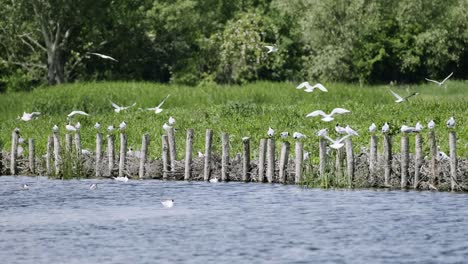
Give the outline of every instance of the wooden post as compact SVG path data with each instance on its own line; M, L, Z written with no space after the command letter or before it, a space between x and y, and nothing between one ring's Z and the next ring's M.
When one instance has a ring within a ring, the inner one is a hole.
M71 135L67 133L66 135L65 133L65 148L67 152L70 152L72 148L72 139Z
M225 133L222 133L222 158L221 179L222 181L226 181L228 180L229 172L228 174L229 158L230 149L229 142L229 134Z
M450 165L451 185L451 191L454 191L456 187L457 173L457 166L456 147L456 135L455 131L450 131L449 134L449 145L450 151L449 149L450 155Z
M29 167L30 173L35 174L35 142L33 138L30 138L29 141Z
M387 187L391 186L390 185L391 170L392 160L392 139L391 135L385 134L384 137L384 154L383 152L384 158L384 185Z
M54 161L55 171L55 175L59 175L60 171L61 160L60 153L60 142L58 132L53 132L53 138L54 156Z
M12 147L10 157L11 162L10 163L10 171L12 175L16 175L18 173L17 170L17 161L18 147L19 129L15 129L12 134Z
M53 136L49 136L46 148L46 175L49 176L50 176L52 171L51 167L51 163L53 147L54 143L53 142Z
M409 158L409 139L407 135L402 135L401 140L401 188L406 188L407 186L408 178Z
M431 184L436 185L437 178L438 174L437 169L437 152L438 152L436 139L435 135L435 131L431 130L429 133L430 150L431 158L430 169L431 167L430 182Z
M77 131L75 134L75 146L76 154L78 159L81 159L82 154L81 141L81 137L80 132Z
M114 162L115 153L114 146L114 136L112 135L107 135L107 139L108 159L108 166L109 176L112 176L113 174Z
M194 133L193 129L187 129L186 145L185 158L185 167L184 180L190 180L192 175L192 159L193 137Z
M147 159L147 155L149 142L149 134L144 134L142 137L142 145L140 155L139 177L140 179L144 178L145 172L145 167Z
M101 133L97 133L96 136L96 149L95 153L96 157L95 166L95 171L96 177L101 177L102 175L102 170L101 172L102 164L102 148L103 140L102 135Z
M258 181L260 182L264 182L265 176L264 178L265 170L266 150L267 140L265 139L260 139L259 152L258 171Z
M320 177L325 177L326 167L327 160L326 149L326 139L322 137L320 137L319 142L319 173Z
M119 174L118 172L119 177L124 177L125 171L126 156L127 148L127 135L124 133L120 133L120 149L119 168Z
M269 183L271 183L274 181L275 173L275 142L274 138L269 138L267 141L267 167L266 176Z
M173 173L175 171L176 163L176 142L175 137L174 128L170 127L172 128L167 129L168 142L170 162L170 169Z
M163 170L163 179L167 179L169 170L170 170L169 166L169 147L168 136L166 135L162 135L162 152Z
M290 148L290 143L288 142L283 142L281 148L280 160L279 167L279 182L282 183L286 183L286 171L288 163L288 159Z
M243 144L243 168L242 181L246 182L250 180L250 138L246 137L245 136L242 140Z
M351 188L353 185L355 169L354 168L354 156L353 151L352 142L351 138L347 138L345 141L346 147L346 154L347 166L347 170L348 186Z
M369 165L369 169L371 182L374 182L374 178L376 174L376 171L378 159L377 153L378 147L378 137L374 135L372 135L370 139L370 150Z
M413 185L414 189L417 189L419 184L420 172L420 170L422 162L422 137L420 133L417 133L415 137L415 168L414 183Z
M301 183L302 179L302 173L303 153L303 143L299 141L296 141L295 146L295 183L297 184Z
M212 152L211 154L212 146L212 140L213 132L211 129L207 129L206 132L206 142L205 147L204 174L204 180L207 181L208 181L211 173L211 158Z
M0 175L3 175L3 146L1 142L0 143Z
M339 177L343 176L343 168L344 152L342 148L336 149L336 153L335 168L335 177Z

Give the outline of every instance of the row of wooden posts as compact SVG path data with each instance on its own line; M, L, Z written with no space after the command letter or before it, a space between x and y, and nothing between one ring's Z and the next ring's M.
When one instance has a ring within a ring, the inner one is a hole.
M260 139L258 163L258 181L264 181L273 182L275 175L275 138ZM173 128L167 130L167 134L162 136L162 151L163 179L167 178L169 173L174 172L176 168L176 142ZM56 132L48 138L46 157L46 175L60 175L61 170L60 143L59 134ZM401 138L401 188L407 188L409 173L409 136L405 133ZM392 159L392 135L383 135L384 185L389 186L390 182ZM204 160L203 179L208 181L211 176L213 131L207 128L206 132ZM221 168L220 181L228 180L228 168L230 161L230 155L229 134L223 132L221 137L222 145ZM186 138L184 180L192 180L193 129L188 129ZM455 189L457 175L456 138L455 131L449 131L451 189ZM422 135L418 133L415 136L415 163L414 188L418 188L421 167L423 158L422 143ZM242 169L242 181L251 181L250 154L250 138L243 138ZM375 134L370 137L369 164L370 177L377 177L378 159L378 138ZM302 182L303 166L303 145L301 141L295 141L295 158L294 183ZM279 182L286 183L286 171L290 150L290 143L285 141L281 145L279 164ZM354 166L355 165L352 141L349 137L345 143L348 184L352 186L355 171ZM103 176L102 166L103 158L103 136L100 132L96 134L95 177ZM434 131L429 131L431 166L431 179L435 179L437 175L437 158L438 150ZM120 156L118 170L118 176L124 176L127 157L127 137L126 133L120 133ZM149 141L149 135L145 134L142 138L142 145L140 154L139 177L143 178L145 174L145 166L147 159ZM10 170L12 175L17 175L17 153L19 133L16 129L12 134L12 144ZM115 160L114 135L107 135L108 176L112 176ZM319 176L325 175L327 160L326 141L323 137L319 139ZM29 139L29 169L32 174L36 174L34 139ZM75 152L79 160L82 154L80 133L74 133ZM336 170L341 170L344 153L341 149L336 152ZM65 150L70 153L72 149L72 135L65 134ZM52 168L52 159L54 163ZM0 170L2 165L0 161Z

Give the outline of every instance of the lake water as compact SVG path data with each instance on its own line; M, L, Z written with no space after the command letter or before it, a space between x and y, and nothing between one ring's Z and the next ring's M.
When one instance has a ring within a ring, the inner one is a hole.
M50 180L40 177L0 177L0 263L231 263L468 263L468 194L452 193L363 190L334 190L306 189L296 186L244 183L165 182L152 180L122 183L109 180ZM173 208L163 208L159 200L168 198L176 200ZM90 183L98 183L98 190L89 190ZM20 189L24 182L30 186L29 190Z

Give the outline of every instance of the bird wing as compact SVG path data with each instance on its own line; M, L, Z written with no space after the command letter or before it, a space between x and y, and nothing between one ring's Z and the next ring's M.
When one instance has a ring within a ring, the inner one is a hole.
M296 87L297 89L301 89L305 87L308 87L309 85L310 84L306 81L307 82L303 82Z
M318 110L314 111L310 113L307 115L305 116L308 117L313 117L321 115L322 116L326 116L326 114L321 110Z
M399 95L395 93L395 92L390 89L390 91L394 96L396 98L399 100L400 100L404 99Z
M171 95L167 95L156 108L160 108L169 97Z
M337 143L341 143L343 141L347 138L351 136L351 134L350 136L349 134L337 140Z
M113 107L117 109L122 108L120 106L116 104L111 101L110 101Z
M107 59L112 60L117 62L119 61L110 56L98 53L88 53L90 54L98 56L104 59Z
M453 72L445 78L441 83L442 84L447 80L453 75Z
M39 112L32 112L31 115L33 116L42 114Z
M432 79L425 78L425 80L436 83L436 84L441 85L441 82L439 82L435 80L430 80Z
M334 109L333 109L331 113L330 114L330 115L339 114L349 113L350 111L343 108L336 108Z
M337 142L331 138L327 135L322 136L331 142L333 143Z
M416 92L412 94L405 97L405 99L406 99L413 96L420 94Z
M328 92L328 90L320 83L315 84L312 88L317 88L324 92Z
M88 116L90 115L88 114L83 111L73 111L67 116L70 117L71 117L77 114Z
M268 46L265 46L269 51L270 52L274 50L274 47L272 46L266 45Z

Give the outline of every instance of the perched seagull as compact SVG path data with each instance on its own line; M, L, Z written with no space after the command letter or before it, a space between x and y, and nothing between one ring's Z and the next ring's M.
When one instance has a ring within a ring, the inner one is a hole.
M218 182L218 178L212 178L208 181L211 183L217 183Z
M23 190L29 190L29 185L27 184L23 184L22 187Z
M200 151L198 151L197 154L199 158L203 158L204 156L204 154Z
M293 138L295 139L299 139L306 138L306 135L303 134L298 132L294 132L293 134Z
M153 108L147 108L147 110L153 111L157 114L162 112L164 110L160 108L169 97L171 95L167 95L160 103L159 105Z
M358 133L354 130L353 130L348 124L345 128L346 133L349 135L354 136L358 136Z
M171 126L170 126L166 123L164 123L163 128L164 130L168 130L169 129L173 127Z
M402 125L402 126L400 130L401 132L406 133L410 133L415 132L415 128L414 127L410 127L406 125Z
M456 123L454 118L453 116L448 120L447 120L446 124L448 128L453 129L455 127L455 123Z
M91 190L95 190L99 187L98 186L95 182L94 184L91 184L89 188Z
M414 132L421 132L423 129L424 128L420 122L417 122L414 129Z
M18 140L18 144L23 144L25 141L25 139L21 136L19 136Z
M79 130L81 127L80 121L79 123L78 121L75 125L76 130Z
M161 204L166 208L172 208L174 205L174 200L172 199L168 200L165 200L161 201Z
M324 129L322 129L317 132L316 135L320 137L323 137L328 135L328 129L326 128Z
M169 125L174 125L176 121L172 116L170 116L168 122Z
M122 121L119 125L119 129L121 130L125 130L127 125L126 125L125 121Z
M340 124L336 124L335 127L335 131L339 134L347 134L347 132L345 128L340 126L338 125Z
M267 54L278 51L278 48L274 46L270 46L268 45L264 47L268 49L268 50Z
M317 110L310 113L305 117L313 117L321 115L323 118L320 120L327 122L331 121L335 118L331 117L335 114L341 114L348 113L351 111L341 108L334 108L330 114L328 114L325 113L321 110Z
M55 124L52 129L53 132L58 132L59 129L57 125Z
M280 135L281 138L287 138L289 136L289 132L288 132L284 131L286 132L281 132Z
M405 96L407 97L402 97L394 92L395 91L390 90L391 92L397 100L395 100L396 103L400 103L406 101L408 98L419 94L419 93L416 92L411 94L412 95Z
M128 177L126 176L123 177L119 176L120 177L115 177L114 179L115 181L126 182L128 181Z
M390 129L389 125L386 121L382 128L382 133L387 133L391 130Z
M89 54L97 56L101 58L111 60L117 62L119 61L110 56L98 53L93 52L89 52L91 53L87 53Z
M311 86L309 82L308 83L307 81L300 84L295 88L300 89L301 89L305 87L306 89L303 91L308 92L312 92L317 88L322 91L324 92L328 92L328 90L320 83L318 83L313 86Z
M112 105L115 109L113 110L117 113L121 113L119 112L122 111L132 107L136 105L136 103L134 103L130 106L124 106L126 107L120 106L116 104L111 101L110 101Z
M79 114L77 115L82 115L89 116L89 114L88 114L83 111L72 111L69 115L68 113L68 117L74 117L72 116Z
M435 124L434 120L430 120L428 124L428 128L432 130L433 129L435 128Z
M101 126L99 122L96 122L94 126L95 129L100 129Z
M108 133L112 133L114 130L115 129L113 125L109 125L107 129Z
M65 127L67 131L72 132L76 132L77 130L78 129L74 126L70 124L67 124Z
M90 156L91 155L91 151L87 149L82 149L82 151L81 149L82 155L86 156Z
M22 156L23 152L24 152L24 148L22 146L18 145L17 150L17 154L18 156Z
M440 82L426 78L425 79L425 80L436 83L437 85L442 86L453 74L453 72L447 76L444 80Z
M40 112L35 112L29 113L23 112L23 114L20 118L18 115L18 119L19 119L23 121L29 121L40 115Z
M132 157L140 158L141 154L141 151L134 151L132 147L130 147L130 148L127 152L127 156Z
M309 159L310 156L310 152L307 151L303 153L303 159L304 161Z
M268 137L273 137L275 132L270 126L267 132Z
M438 149L437 155L437 159L441 161L445 160L449 160L450 158L447 154L439 150Z
M347 135L339 139L334 140L327 136L323 136L327 139L331 142L333 143L329 146L334 149L339 149L344 146L344 143L342 143L345 139L349 137L351 135Z
M372 123L369 128L369 132L371 133L375 132L376 128L377 128L375 124L376 123Z

